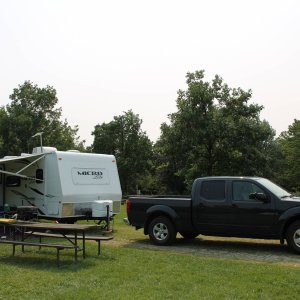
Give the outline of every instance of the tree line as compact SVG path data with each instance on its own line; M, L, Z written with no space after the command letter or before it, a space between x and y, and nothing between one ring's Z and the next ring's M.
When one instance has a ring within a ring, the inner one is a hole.
M43 145L54 146L60 150L76 149L82 151L116 155L123 195L140 192L144 194L188 194L194 179L198 177L223 175L234 176L256 176L267 177L293 192L300 191L300 120L296 120L276 138L275 131L267 121L259 118L263 107L251 101L252 95L251 90L245 91L240 88L230 88L218 74L210 82L205 80L204 70L186 74L186 90L179 90L176 101L177 111L168 115L168 122L161 124L161 134L156 142L152 142L142 128L142 119L130 109L107 123L103 122L96 125L92 133L94 139L92 145L85 147L85 141L78 136L78 126L71 127L66 119L62 119L62 108L58 107L58 100L55 89L50 86L41 88L29 81L18 86L9 97L11 101L8 105L0 107L0 156L15 155L25 152L30 152L34 144L33 135L38 132L43 132Z

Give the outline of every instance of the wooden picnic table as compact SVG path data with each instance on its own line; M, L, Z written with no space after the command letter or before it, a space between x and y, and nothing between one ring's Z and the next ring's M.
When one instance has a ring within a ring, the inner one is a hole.
M13 229L13 240L0 240L0 243L13 244L13 256L14 254L16 245L22 245L22 250L24 253L24 246L55 247L57 250L57 261L59 266L59 251L66 248L70 249L74 249L74 253L75 261L77 261L78 255L78 251L83 251L83 258L85 258L86 240L92 239L86 236L87 232L100 228L98 225L74 224L50 223L31 222L25 221L16 221L18 222L6 224ZM59 244L54 244L47 241L47 243L41 243L41 237L43 236L49 238L63 238L69 242L69 245ZM100 240L105 240L112 239L112 237L103 237L96 235L98 236L93 236L93 240L98 240L98 255L100 255ZM40 242L28 242L25 240L31 236L40 236ZM17 231L21 232L21 236L17 239ZM82 244L80 248L77 240L82 240Z

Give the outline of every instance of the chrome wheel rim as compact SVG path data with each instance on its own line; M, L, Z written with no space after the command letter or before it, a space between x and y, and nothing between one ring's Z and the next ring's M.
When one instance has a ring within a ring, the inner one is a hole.
M300 248L300 229L299 229L297 230L296 230L293 236L293 240L296 246Z
M163 223L158 223L154 225L153 230L153 234L156 239L160 241L162 241L166 239L168 235L168 230L167 226Z

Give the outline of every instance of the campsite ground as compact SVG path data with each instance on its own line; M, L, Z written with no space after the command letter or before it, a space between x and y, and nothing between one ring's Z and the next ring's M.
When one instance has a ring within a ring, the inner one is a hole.
M159 247L150 243L148 236L145 236L142 229L137 231L132 227L125 225L122 219L126 216L124 208L122 207L121 215L119 215L115 222L115 239L109 244L113 246L123 246L144 249L158 250L162 251L191 254L198 256L214 258L222 258L226 259L259 262L273 263L273 264L297 266L300 270L300 256L291 252L286 243L284 245L280 245L279 240L267 240L255 239L235 238L200 236L193 240L189 240L183 239L178 233L177 239L174 245L166 247Z
M142 231L137 231L123 223L124 211L122 206L122 213L116 218L114 226L114 240L103 244L101 257L96 256L96 243L88 242L87 259L74 263L72 254L65 249L61 255L62 267L57 268L55 262L55 254L52 250L46 249L39 253L37 249L28 249L23 255L19 250L15 257L11 257L11 247L2 244L0 248L0 274L1 286L0 299L97 299L101 298L112 299L246 299L294 299L300 293L300 256L291 253L286 246L280 246L277 241L270 241L201 237L191 241L186 241L179 236L175 245L168 247L158 247L150 244L148 237L143 235Z

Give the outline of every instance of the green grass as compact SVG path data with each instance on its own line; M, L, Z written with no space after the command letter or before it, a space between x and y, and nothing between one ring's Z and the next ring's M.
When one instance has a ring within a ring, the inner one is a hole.
M44 249L40 253L34 248L28 248L23 255L19 248L15 257L11 257L11 246L0 244L0 299L293 299L297 298L300 291L300 268L291 266L210 258L186 253L177 253L169 247L170 251L162 250L158 247L154 249L136 248L131 244L122 243L118 244L103 243L101 257L96 256L96 244L89 241L86 260L80 259L76 265L73 261L73 253L66 250L61 251L61 258L62 266L57 269L55 261L55 250ZM123 212L114 222L116 241L123 239L136 240L145 238L141 231L136 231L122 223Z

